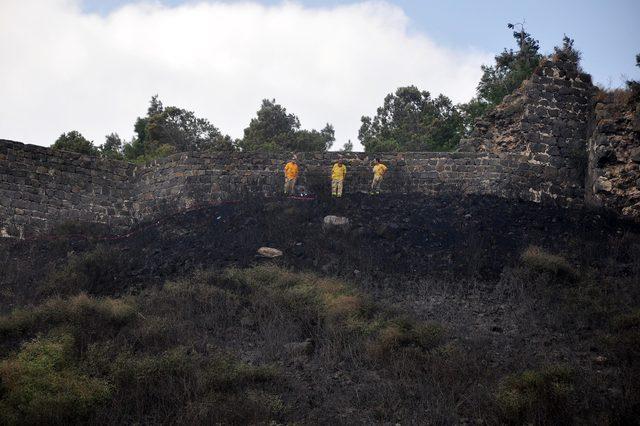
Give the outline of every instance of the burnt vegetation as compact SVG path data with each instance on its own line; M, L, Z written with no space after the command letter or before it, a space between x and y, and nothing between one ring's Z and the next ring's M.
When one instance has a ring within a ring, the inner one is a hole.
M558 209L488 197L363 196L356 193L341 201L249 200L237 205L209 207L181 215L123 239L104 239L110 230L76 224L58 227L40 241L1 240L0 247L3 272L0 282L0 424L131 424L286 424L290 423L359 424L385 423L470 424L628 424L636 420L639 410L640 293L638 289L640 238L638 226L584 210ZM349 229L322 230L322 218L331 212L351 218ZM268 261L255 257L256 248L266 245L283 249L284 256Z

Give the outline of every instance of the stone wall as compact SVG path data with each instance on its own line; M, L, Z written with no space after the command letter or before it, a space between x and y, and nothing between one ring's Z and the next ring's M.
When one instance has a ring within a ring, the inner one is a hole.
M120 227L129 225L134 222L131 217L130 184L135 166L131 164L101 159L74 153L53 150L4 140L0 140L0 235L22 236L26 230L34 230L46 228L52 223L67 221L86 221L99 222Z
M249 196L272 196L282 193L283 167L289 156L266 153L181 153L140 166L8 141L0 141L0 227L4 235L19 236L48 231L54 224L67 221L92 222L102 223L123 229L139 221L154 218L212 201L234 200ZM462 152L458 153L418 153L386 154L379 156L390 167L384 183L384 189L398 192L434 194L441 192L477 193L531 199L532 194L529 182L544 171L539 165L530 163L520 154ZM348 169L345 193L368 190L372 175L370 163L372 158L362 153L328 153L298 153L301 170L300 184L313 193L328 192L331 166L339 156L343 157Z
M184 209L204 202L237 199L247 196L273 196L281 193L284 179L283 168L289 156L270 153L181 153L155 162L136 170L138 181L134 189L135 197L133 216L139 218L149 217L158 213ZM539 165L526 163L521 155L480 153L404 153L379 155L389 169L384 184L387 190L405 193L418 193L433 194L445 191L452 192L493 194L505 197L518 197L530 200L532 196L528 182L543 171ZM372 175L370 164L373 158L362 153L299 153L298 158L301 170L300 184L312 193L329 192L331 165L341 156L348 170L345 192L368 191Z
M595 90L589 75L579 71L576 64L555 58L543 60L530 79L525 81L513 94L506 97L501 105L478 120L470 138L462 143L464 150L480 152L507 153L519 153L526 157L528 163L541 166L543 173L539 178L530 182L535 201L554 200L560 204L573 204L584 199L584 183L587 158L586 148L592 115Z
M593 132L588 142L589 159L588 176L586 188L586 198L588 203L595 206L608 208L624 216L640 218L640 104L631 101L622 92L608 94L600 93L595 109L595 119L593 125Z

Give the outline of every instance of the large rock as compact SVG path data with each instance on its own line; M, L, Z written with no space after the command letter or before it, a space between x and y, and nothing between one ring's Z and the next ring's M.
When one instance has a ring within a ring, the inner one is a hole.
M348 218L339 216L329 215L324 217L323 224L323 230L348 230L350 223Z
M263 257L270 258L274 258L279 257L283 255L283 251L274 248L268 247L260 247L258 250L258 254Z

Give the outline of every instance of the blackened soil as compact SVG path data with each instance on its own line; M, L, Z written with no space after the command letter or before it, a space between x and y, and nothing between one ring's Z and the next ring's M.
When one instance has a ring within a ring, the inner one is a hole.
M0 261L4 263L3 288L27 293L30 282L40 279L54 266L65 262L71 252L80 253L93 249L97 244L113 248L121 257L113 284L98 293L118 294L139 284L158 283L198 268L237 266L242 267L265 261L256 255L258 247L267 246L282 250L285 254L275 261L285 266L339 276L354 280L381 281L415 280L427 276L443 278L470 277L485 281L496 279L504 268L517 262L523 249L532 244L541 246L551 252L561 254L576 263L597 267L612 241L625 234L637 239L640 232L637 225L585 210L552 208L533 203L502 199L490 196L437 196L385 194L378 196L351 194L341 199L292 199L284 198L256 199L199 208L176 215L168 215L159 221L140 225L129 238L105 239L94 235L105 231L83 230L84 237L50 235L34 241L0 240ZM323 218L327 215L346 216L350 222L348 229L323 229Z

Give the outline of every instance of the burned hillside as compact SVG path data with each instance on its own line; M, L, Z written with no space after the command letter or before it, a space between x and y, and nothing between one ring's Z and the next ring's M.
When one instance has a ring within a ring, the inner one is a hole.
M262 423L486 423L551 421L624 423L638 415L638 387L632 379L637 372L638 288L640 237L639 225L589 210L556 208L488 196L369 195L357 193L338 200L325 198L258 198L198 207L141 224L126 233L95 225L65 224L30 240L0 239L3 266L2 296L3 315L0 319L3 422L22 417L37 423L44 407L56 421L114 423L135 421L145 423L207 422ZM33 387L45 397L27 406L17 403ZM283 255L272 260L258 256L257 249L266 246L281 250ZM327 226L323 221L328 214L349 218L347 226ZM53 383L66 383L55 398L46 390ZM21 381L14 381L13 370L22 372ZM59 357L58 363L46 364L49 356Z

